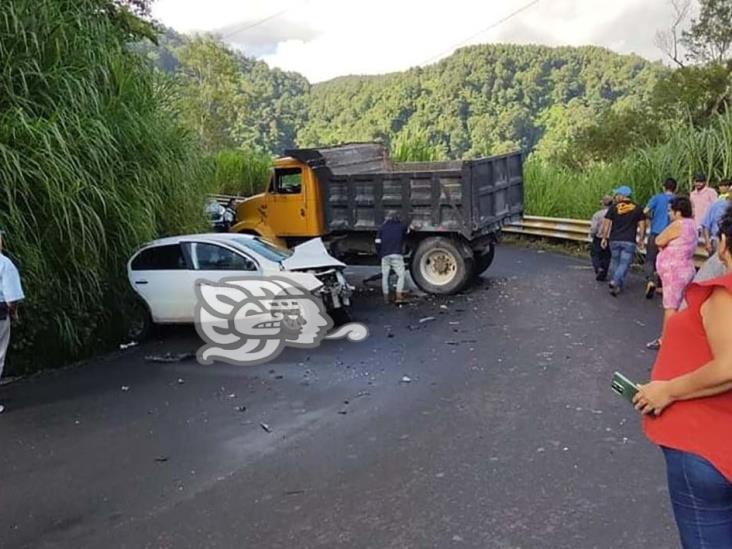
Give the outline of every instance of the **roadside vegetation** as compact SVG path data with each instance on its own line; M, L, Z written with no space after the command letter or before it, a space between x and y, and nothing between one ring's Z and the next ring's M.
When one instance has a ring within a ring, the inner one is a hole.
M20 267L27 297L13 339L12 371L26 372L96 352L123 337L126 283L126 260L138 245L157 236L201 229L204 223L201 205L209 189L209 168L194 136L180 124L172 82L150 69L124 46L128 41L155 33L124 5L103 0L13 0L0 7L0 227L6 231L6 251Z

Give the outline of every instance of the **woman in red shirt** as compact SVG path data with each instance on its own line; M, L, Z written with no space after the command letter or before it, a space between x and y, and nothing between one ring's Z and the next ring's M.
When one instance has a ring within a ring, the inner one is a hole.
M664 342L652 371L651 382L640 386L634 401L637 409L644 413L644 430L649 439L661 447L666 460L669 492L683 548L732 549L732 208L729 208L720 223L720 240L718 253L728 272L725 276L689 286L686 295L688 308L670 318L663 334Z

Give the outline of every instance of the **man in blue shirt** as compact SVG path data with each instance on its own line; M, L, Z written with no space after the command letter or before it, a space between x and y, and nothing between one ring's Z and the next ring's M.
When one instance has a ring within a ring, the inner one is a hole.
M719 235L719 222L730 204L730 196L732 196L729 192L730 186L730 181L725 179L719 182L720 194L720 199L711 205L704 216L701 226L703 230L705 246L707 252L710 256L716 251Z
M409 227L402 222L396 213L392 212L388 215L387 219L378 232L376 239L377 248L381 259L382 279L382 287L385 303L389 303L389 297L390 291L389 278L392 268L397 276L395 303L400 304L404 302L405 269L404 256L404 243Z
M0 230L0 378L2 375L6 355L10 339L10 327L11 321L17 320L17 305L24 297L19 275L16 267L8 257L2 254L2 247L3 231ZM4 412L4 406L0 403L0 413Z
M646 298L651 299L655 294L658 283L658 276L656 270L656 260L659 250L655 243L656 238L670 224L669 209L670 201L674 198L677 187L677 182L672 178L668 178L663 184L663 192L653 196L648 203L644 211L646 215L650 220L650 229L645 262L645 272L647 281L645 294Z

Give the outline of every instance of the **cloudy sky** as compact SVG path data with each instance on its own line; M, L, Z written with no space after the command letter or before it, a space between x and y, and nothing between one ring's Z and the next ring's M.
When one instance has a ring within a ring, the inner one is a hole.
M282 69L301 72L313 83L346 74L374 74L400 70L434 62L463 45L494 42L535 43L550 45L601 45L623 53L634 52L650 59L661 58L653 40L656 30L667 26L672 14L669 0L510 0L157 0L153 8L154 17L181 32L216 32L230 45Z

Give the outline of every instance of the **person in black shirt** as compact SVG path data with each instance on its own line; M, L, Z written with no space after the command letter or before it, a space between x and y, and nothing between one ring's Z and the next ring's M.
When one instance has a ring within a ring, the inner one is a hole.
M615 203L607 212L602 231L603 238L601 244L603 248L609 247L611 251L610 275L611 279L609 285L611 294L616 297L624 287L626 277L635 256L636 250L644 248L645 236L645 215L642 208L631 200L632 190L627 186L622 186L614 190Z
M390 288L389 277L392 268L397 276L395 303L399 304L404 302L405 269L404 256L404 241L410 227L402 223L397 213L390 213L377 234L376 243L381 260L382 278L382 289L385 303L389 303Z

